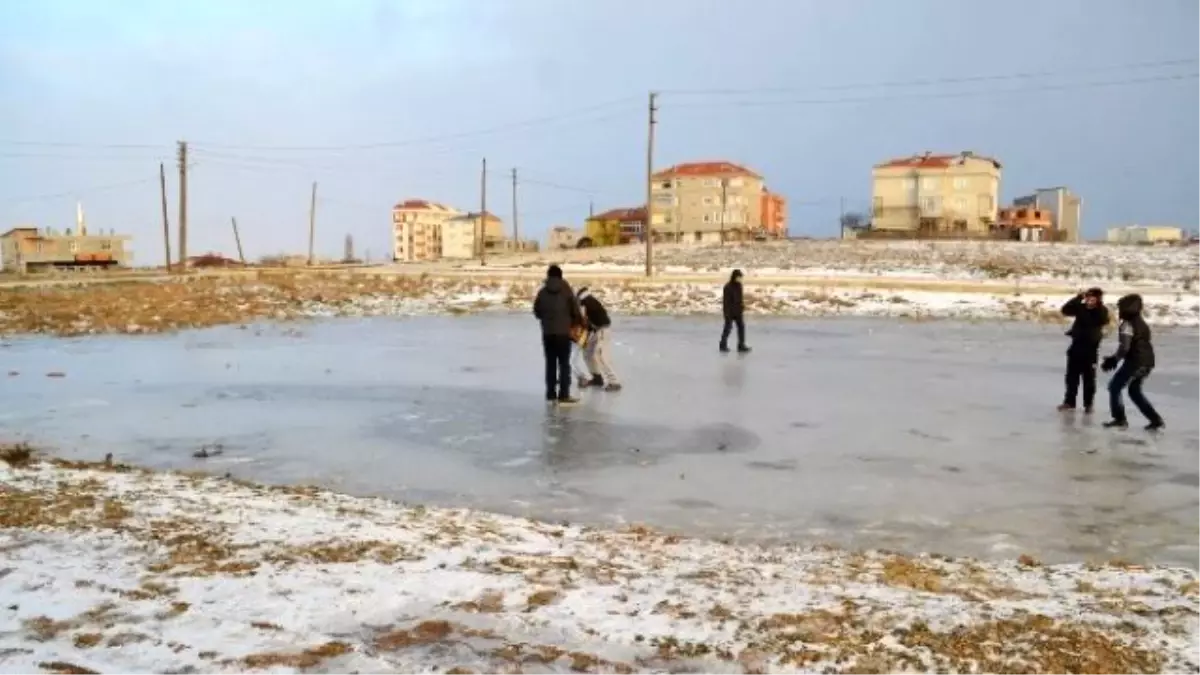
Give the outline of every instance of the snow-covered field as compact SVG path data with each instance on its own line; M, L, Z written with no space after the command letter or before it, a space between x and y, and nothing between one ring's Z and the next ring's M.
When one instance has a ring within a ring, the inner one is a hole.
M972 242L794 241L742 245L660 246L655 253L655 267L667 274L728 271L733 268L742 268L760 277L795 276L850 279L866 278L896 281L925 280L993 282L1019 280L1031 284L1102 285L1195 291L1200 271L1200 251L1197 247L1141 246L1115 246L1095 244L1041 244L998 242ZM644 249L639 245L566 252L549 252L532 265L565 259L568 269L583 270L640 271L644 265Z
M644 530L604 531L466 511L425 509L301 488L269 488L218 478L147 472L117 465L33 461L0 471L0 672L135 672L351 671L531 672L738 671L882 672L908 670L996 672L1198 672L1197 574L1191 569L1143 568L1122 564L1045 566L1027 557L1006 564L824 549L764 548L681 539Z
M443 277L360 273L332 274L274 273L259 275L193 277L183 280L0 290L0 334L39 333L70 335L97 333L148 333L259 320L282 320L336 316L380 316L471 313L485 311L528 311L540 281L532 274L525 276ZM1044 289L1026 289L1011 280L994 289L959 289L945 285L916 288L901 285L809 282L762 277L749 269L746 287L747 312L758 316L870 316L924 319L1065 321L1058 310L1073 291L1052 292ZM567 276L577 287L586 283L611 311L621 314L720 314L722 281L595 279L568 270ZM1149 324L1164 326L1200 326L1200 298L1194 290L1142 290Z

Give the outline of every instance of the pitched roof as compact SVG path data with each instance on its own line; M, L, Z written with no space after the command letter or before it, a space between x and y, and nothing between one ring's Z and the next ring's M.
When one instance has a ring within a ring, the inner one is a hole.
M449 212L456 212L456 209L443 204L422 199L408 199L395 205L392 210L427 210Z
M645 207L634 207L630 208L616 208L608 210L590 217L589 220L597 220L604 221L615 220L621 222L644 222L645 218Z
M1001 168L1000 163L993 158L981 155L977 155L970 151L964 151L957 154L935 154L928 152L918 155L913 155L908 157L891 159L876 165L875 168L883 169L898 168L912 168L916 169L929 168L948 168L953 165L962 163L968 159L976 159L993 163L997 169Z
M479 212L467 212L469 213L461 214L449 220L475 220L479 218ZM502 219L490 212L486 212L485 221L493 221L500 222Z
M727 176L731 175L744 176L755 178L762 178L759 174L739 164L721 160L722 161L711 161L684 163L678 164L653 174L653 178L662 178L684 176Z

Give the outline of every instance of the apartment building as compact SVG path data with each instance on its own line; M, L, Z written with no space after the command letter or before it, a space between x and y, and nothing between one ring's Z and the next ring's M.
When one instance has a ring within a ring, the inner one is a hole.
M726 240L739 240L753 238L767 232L786 232L786 211L782 208L783 198L768 191L762 176L743 166L727 161L708 161L679 164L653 174L651 183L652 205L651 223L654 238L667 241L695 243L720 242L723 232ZM768 217L769 222L764 221L764 212Z
M70 229L60 232L54 229L28 226L14 228L0 235L0 260L3 270L19 273L49 271L80 271L130 267L133 254L126 249L126 243L131 240L131 236L115 234L111 229L107 232L89 232L85 226L74 231Z
M1011 207L998 209L996 230L1009 238L1021 241L1056 241L1056 236L1053 223L1049 212L1032 207L1015 205Z
M944 233L965 236L988 236L997 220L1001 166L997 160L965 151L953 155L926 153L887 161L876 165L872 172L872 230L902 232L932 236Z
M1056 240L1077 243L1081 240L1081 198L1071 192L1068 188L1062 186L1035 190L1032 194L1020 197L1013 201L1014 206L1032 208L1047 212L1050 216Z
M611 246L630 243L642 239L645 221L645 207L631 207L629 208L614 208L589 217L585 225L585 235L593 246Z
M399 262L409 262L438 259L442 254L442 225L448 220L462 214L452 207L427 200L411 199L394 205L392 212L392 259Z
M1106 240L1110 243L1121 244L1176 244L1185 241L1185 235L1182 228L1173 226L1148 226L1133 225L1121 227L1108 228Z
M554 251L552 250L572 249L577 247L584 234L582 230L565 226L557 226L551 228L548 235L547 250Z
M480 233L483 232L483 244L490 250L504 250L508 248L504 234L504 223L500 218L488 212L482 219L477 211L455 216L445 221L441 227L441 257L455 259L468 259L480 256Z

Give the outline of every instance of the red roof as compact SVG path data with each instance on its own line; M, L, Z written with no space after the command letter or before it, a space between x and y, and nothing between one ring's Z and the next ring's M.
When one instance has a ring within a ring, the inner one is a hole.
M415 210L419 209L448 211L453 211L453 209L445 205L438 203L422 199L409 199L395 205L393 210L399 210L408 209Z
M682 163L652 174L654 178L662 178L682 176L723 176L736 175L761 178L758 174L741 165L726 161L708 161L702 162Z
M589 218L591 220L597 220L606 221L615 220L624 223L645 221L645 207L634 207L632 208L615 208L595 215Z
M892 159L876 165L876 168L886 169L891 168L912 168L916 169L927 168L947 168L968 158L972 158L990 162L1000 169L1000 163L992 158L975 154L969 151L965 151L958 154L940 154L926 153L903 158Z

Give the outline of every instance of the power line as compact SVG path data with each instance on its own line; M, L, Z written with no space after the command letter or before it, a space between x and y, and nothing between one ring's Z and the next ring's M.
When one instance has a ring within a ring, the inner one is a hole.
M411 146L488 135L519 128L539 126L586 115L617 106L624 106L635 100L632 96L581 108L558 114L519 121L473 131L423 137L397 141L337 145L309 146L234 145L204 142L195 144L218 149L229 149L275 151L332 151L365 150Z
M1200 77L1200 72L1175 75L1132 79L1014 88L952 92L924 93L906 93L880 96L812 99L777 99L726 101L675 104L670 108L741 107L761 107L779 105L808 105L854 103L900 100L963 98L978 96L991 96L1040 91L1062 91L1157 82L1194 80Z
M1103 67L1058 71L1035 71L1019 73L953 77L927 78L909 80L799 87L771 87L736 89L692 89L664 90L663 93L674 95L716 95L808 91L838 91L875 88L937 85L1038 78L1120 71L1195 64L1200 63L1200 59L1191 58L1160 61L1133 63Z

